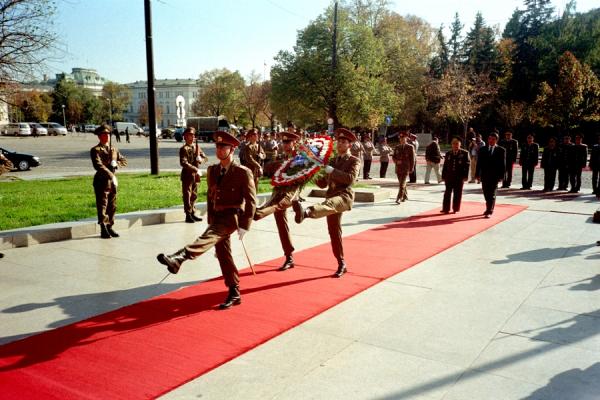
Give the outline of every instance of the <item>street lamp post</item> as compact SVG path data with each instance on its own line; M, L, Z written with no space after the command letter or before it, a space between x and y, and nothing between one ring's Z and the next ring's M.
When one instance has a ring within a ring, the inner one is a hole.
M63 103L62 107L63 119L63 125L66 129L66 121L65 110L65 106Z
M111 98L107 98L107 99L109 106L109 122L112 129L112 103Z

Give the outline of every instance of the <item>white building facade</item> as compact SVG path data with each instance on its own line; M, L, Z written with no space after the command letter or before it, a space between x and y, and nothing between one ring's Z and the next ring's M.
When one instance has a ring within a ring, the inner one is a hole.
M163 79L161 80L155 80L155 98L156 106L162 110L160 118L157 118L157 124L159 128L163 128L178 125L179 120L177 112L179 105L175 103L178 96L182 96L184 100L184 105L182 109L186 117L192 116L192 105L195 101L198 95L198 81L194 79ZM138 123L140 114L140 106L145 105L147 108L147 81L137 81L133 83L126 84L131 93L131 102L127 110L124 114L125 121Z

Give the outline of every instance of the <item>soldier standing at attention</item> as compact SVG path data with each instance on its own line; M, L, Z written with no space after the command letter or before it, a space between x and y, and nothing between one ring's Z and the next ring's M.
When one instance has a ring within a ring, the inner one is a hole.
M182 194L184 210L186 216L185 223L193 223L197 221L202 221L202 218L195 214L195 202L197 198L197 189L201 176L201 172L199 167L203 161L207 160L206 156L200 148L198 142L194 147L195 131L194 127L187 127L183 134L185 144L180 148L179 153L180 165L182 169L180 176L182 184Z
M399 183L399 190L396 199L396 204L400 204L408 199L407 194L406 182L408 176L416 166L416 156L415 147L407 143L407 138L408 134L406 132L402 132L399 137L400 142L395 148L392 158L395 163L395 170Z
M570 134L563 135L563 143L559 147L559 157L558 180L558 190L567 190L569 182L569 170L570 168L569 163L572 157L571 153L574 149Z
M576 134L575 139L575 143L572 150L569 162L569 179L571 187L570 193L579 193L581 186L582 169L586 166L587 162L588 150L587 145L582 142L582 134Z
M258 182L263 170L261 164L265 157L265 152L258 142L258 132L256 128L252 128L247 133L247 142L244 148L243 152L240 156L244 161L245 165L249 168L252 173L254 178L255 188L258 188Z
M363 170L363 179L367 180L372 178L370 177L370 173L373 155L374 150L374 146L369 133L363 133L361 142L363 149L363 163L364 161Z
M119 236L112 228L116 209L118 181L115 174L118 167L127 165L126 159L119 153L118 149L114 147L109 143L111 133L111 129L108 125L104 124L94 130L99 139L99 143L90 150L91 161L96 172L93 181L93 185L95 193L98 222L101 232L101 238L108 239Z
M544 148L541 161L541 166L544 170L544 187L543 192L548 192L553 190L555 185L556 177L556 173L558 169L559 165L559 150L557 146L557 142L556 138L552 137L548 140L548 144Z
M445 214L449 214L452 194L453 192L452 205L452 209L454 213L460 212L460 208L464 183L468 180L470 163L468 151L461 148L461 139L455 138L451 141L452 150L446 153L442 171L442 178L445 183L445 190L443 200L443 206L441 212Z
M240 241L249 229L256 209L256 195L253 177L250 170L233 162L234 149L241 143L230 133L218 131L213 135L216 146L216 155L220 162L210 166L207 171L207 181L208 187L207 202L208 226L204 233L193 242L171 255L159 254L156 259L162 264L166 265L169 272L176 274L184 261L197 258L214 246L226 286L229 288L227 299L218 307L225 309L241 303L241 295L239 289L239 275L231 254L230 237L237 229Z
M482 184L482 188L486 204L486 209L483 214L485 218L489 218L493 212L495 204L497 188L498 183L502 181L506 170L505 159L505 149L497 145L498 135L495 131L488 136L488 145L481 148L479 154L476 172L476 180Z
M522 190L530 190L532 186L535 168L538 164L539 152L539 145L535 143L533 134L528 134L526 143L522 146L520 154L519 163L522 168Z
M306 218L319 218L326 217L331 244L333 253L338 263L338 268L333 276L339 278L345 274L347 270L344 258L342 239L341 220L343 212L351 210L354 199L354 192L351 187L360 172L360 160L349 152L352 142L356 141L356 136L350 131L344 128L337 128L335 135L337 140L336 147L338 156L325 167L326 176L316 180L316 184L322 188L327 187L326 198L324 202L311 206L304 210L298 201L293 201L292 205L295 212L295 223L300 223Z
M597 134L597 142L592 148L589 162L589 166L592 171L592 183L593 195L594 193L599 200L600 198L600 134Z
M274 187L271 197L266 203L257 209L254 215L254 220L259 220L264 218L271 214L274 214L277 228L282 248L286 258L283 264L279 269L281 272L294 267L293 252L295 250L292 244L287 219L287 209L292 205L292 201L298 197L299 193L299 186L295 185L289 186L278 186ZM301 137L297 134L292 132L283 132L281 135L283 152L281 154L281 160L284 161L295 156L295 143Z
M513 168L517 158L519 146L517 140L512 137L512 132L508 131L504 134L504 139L499 141L498 145L504 148L506 157L504 179L503 177L502 188L510 188L512 182L513 172Z
M387 138L383 137L378 147L378 151L380 159L380 178L385 178L386 176L387 170L389 163L390 154L393 154L393 149L389 146L387 142Z

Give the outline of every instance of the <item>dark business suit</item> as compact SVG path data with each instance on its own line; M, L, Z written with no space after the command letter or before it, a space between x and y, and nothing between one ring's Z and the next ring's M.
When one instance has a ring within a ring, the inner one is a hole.
M468 151L459 148L456 153L452 150L446 153L445 159L442 171L442 177L445 183L445 190L443 200L442 212L449 212L452 193L454 194L452 204L452 208L454 212L459 212L462 196L463 187L464 183L468 178L470 167L470 160Z
M539 153L539 145L536 143L525 143L521 148L519 163L522 168L522 187L525 189L530 189L532 188L534 172L536 167L538 163Z
M482 188L486 204L486 213L491 214L494 209L496 196L497 186L500 181L502 181L506 170L506 155L504 148L496 145L492 150L488 144L480 149L478 156L478 160L476 170L476 178L480 180L482 184Z

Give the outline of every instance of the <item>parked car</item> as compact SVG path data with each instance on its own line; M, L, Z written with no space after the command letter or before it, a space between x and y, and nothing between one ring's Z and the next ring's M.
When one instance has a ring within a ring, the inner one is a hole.
M7 158L9 159L16 168L22 171L28 170L32 167L36 167L40 165L40 158L29 154L19 153L2 148L0 148L0 152Z
M48 132L46 128L44 128L41 124L37 123L28 123L31 129L32 135L33 136L47 136Z
M88 125L84 125L84 132L94 133L96 128L98 128L98 125L90 124L86 124Z
M150 133L150 127L145 127L143 128L143 132L142 134L147 137L149 137ZM156 138L161 137L161 130L157 125L156 130Z
M56 136L59 135L66 136L67 134L67 129L61 125L57 123L51 122L50 122L39 123L48 130L48 135L52 135Z
M30 127L28 123L8 123L3 129L3 134L11 136L30 136L32 132Z

